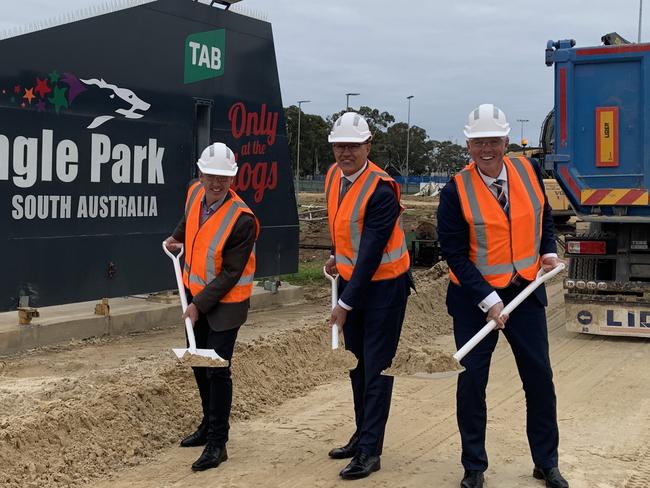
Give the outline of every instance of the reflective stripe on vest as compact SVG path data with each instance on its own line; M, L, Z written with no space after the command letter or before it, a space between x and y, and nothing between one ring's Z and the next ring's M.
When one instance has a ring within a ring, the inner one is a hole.
M187 251L183 272L183 280L194 296L201 291L208 283L215 279L221 269L222 263L221 252L237 220L242 213L248 213L254 217L256 225L256 236L259 235L259 223L252 212L233 190L228 190L231 198L225 201L217 211L207 219L203 226L199 225L201 205L205 193L201 185L197 183L189 188L186 202L186 227L185 246ZM251 296L255 269L255 246L253 246L250 256L238 281L228 293L219 302L241 302ZM205 227L204 237L198 233ZM199 239L206 239L206 241L195 242Z
M464 214L471 225L470 240L470 258L482 275L491 278L487 280L495 287L507 286L512 275L516 271L526 279L531 280L537 271L542 228L543 204L543 193L531 163L523 158L504 158L504 163L508 172L510 218L500 208L495 206L496 198L485 184L473 162L455 176L459 193L465 191L465 198L460 199ZM509 259L495 263L488 258L490 253L503 253L503 250L489 249L488 226L492 226L492 232L497 232L495 221L501 219L507 222L508 237L500 236L509 242ZM522 230L519 224L532 217L532 235L523 235L514 233ZM520 214L528 204L531 212ZM458 283L457 277L450 273L454 282Z
M197 181L197 182L192 185L189 189L188 194L186 201L185 212L186 217L187 217L192 206L198 194L201 192L202 188L201 183Z
M346 200L354 195L354 201L349 216L348 228L345 234L349 240L349 249L345 249L348 245L335 245L336 253L335 259L340 272L344 279L350 279L352 269L357 263L362 231L362 226L366 205L380 180L391 184L396 193L399 201L399 188L389 175L372 163L368 161L368 168L359 177L358 182L361 186L351 186L341 203L341 207L345 206ZM402 226L401 214L393 229L391 236L382 256L381 263L372 280L386 279L398 276L407 271L410 264L408 256L408 252ZM328 205L328 217L333 241L342 229L335 227L339 208L338 198L341 179L339 165L335 165L329 170L326 181L326 197Z

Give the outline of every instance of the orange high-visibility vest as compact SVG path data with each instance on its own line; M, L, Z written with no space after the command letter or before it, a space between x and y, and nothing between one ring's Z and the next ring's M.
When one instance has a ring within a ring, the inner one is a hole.
M259 234L260 227L257 219L249 208L233 190L229 189L230 198L225 201L204 223L200 225L201 202L204 198L205 192L201 183L198 181L191 185L188 191L185 208L186 223L185 232L185 263L183 273L183 282L186 288L195 296L210 282L217 277L222 268L222 254L224 246L239 216L245 213L252 215L256 223L256 240ZM225 303L241 302L251 297L256 262L255 253L255 246L252 251L240 278L236 284L219 302Z
M464 217L469 225L469 237L470 243L469 258L490 285L496 288L503 288L509 285L515 273L529 281L534 280L540 266L539 252L542 233L542 224L545 196L531 162L523 157L513 158L503 157L508 176L508 189L509 217L505 212L492 192L485 183L473 161L454 177ZM450 269L450 278L455 284L460 284L456 277Z
M328 210L328 219L330 232L336 253L336 263L339 274L347 281L351 280L352 273L357 260L367 205L379 182L383 181L389 183L393 189L399 203L400 195L400 187L387 173L373 163L369 161L367 167L350 187L339 204L339 196L341 176L341 171L337 164L332 165L328 172L325 185ZM410 261L400 216L395 222L391 235L384 250L381 262L371 280L375 281L395 278L409 270ZM403 208L400 203L400 215Z

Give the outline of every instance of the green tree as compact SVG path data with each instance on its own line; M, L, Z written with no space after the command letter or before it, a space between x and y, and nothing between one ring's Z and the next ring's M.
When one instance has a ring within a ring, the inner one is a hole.
M461 146L450 141L433 141L434 146L432 162L432 170L437 173L445 173L449 176L452 176L464 167L470 161L470 157L466 147Z
M326 138L331 130L326 120L319 115L306 114L303 110L300 116L300 174L302 178L309 175L322 174L332 161L331 150ZM295 176L296 167L298 124L298 107L294 105L284 108L289 140L289 149L292 171Z
M384 163L394 169L397 174L405 176L407 171L406 164L407 140L408 126L405 122L400 122L388 127L382 139L382 145L379 149L385 158ZM410 175L423 175L428 174L432 165L434 142L429 139L425 130L417 126L411 126L408 137L409 143L409 152L408 171Z

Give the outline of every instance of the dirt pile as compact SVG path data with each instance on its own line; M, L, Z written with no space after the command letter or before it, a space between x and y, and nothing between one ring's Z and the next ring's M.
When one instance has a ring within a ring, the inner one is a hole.
M446 371L456 368L455 360L450 356L456 351L442 351L434 345L437 336L452 333L452 322L446 311L445 299L448 280L448 267L443 261L429 269L415 271L414 276L417 292L410 297L407 308L407 312L397 353L389 373L400 375L409 375L419 372L429 373Z
M200 420L200 404L191 370L179 364L168 350L154 354L126 352L116 343L97 341L51 351L42 351L13 359L0 370L0 486L8 488L77 486L145 461L162 449L173 445ZM267 313L288 324L275 331L259 317L252 317L250 330L260 330L258 338L238 342L233 363L234 399L232 416L234 421L247 419L268 411L287 400L301 396L317 386L345 376L354 363L351 353L331 351L329 329L327 325L329 302L323 290L310 314L298 307L292 312L281 309ZM400 347L400 357L420 358L418 365L427 363L428 358L442 357L433 344L437 335L450 332L450 323L444 307L446 272L444 265L440 264L430 270L415 273L418 290L410 299Z
M122 367L92 371L79 371L71 377L61 377L3 380L0 387L0 485L7 488L76 486L124 467L138 464L161 449L177 443L181 436L194 428L200 418L199 401L190 369L179 364L167 352L152 356L137 358ZM329 349L329 337L324 314L306 317L295 324L295 329L274 334L253 342L238 344L233 363L235 390L233 420L247 419L346 373L351 364L345 353L333 354Z

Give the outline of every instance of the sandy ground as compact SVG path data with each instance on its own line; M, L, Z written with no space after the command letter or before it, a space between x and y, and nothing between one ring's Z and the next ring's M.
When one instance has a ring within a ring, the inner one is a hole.
M40 350L5 359L0 364L0 487L82 486L103 488L224 486L229 487L330 487L346 485L337 475L346 462L328 460L326 453L331 447L345 442L352 431L351 395L346 375L347 353L329 352L326 326L328 298L325 290L312 292L310 303L252 314L241 332L234 365L235 391L229 460L217 469L193 474L189 467L202 450L176 448L179 439L194 427L199 418L198 399L190 372L173 361L167 347L182 344L182 330L162 330L115 340L99 340ZM565 332L560 285L550 285L549 331L559 404L561 467L574 488L650 487L650 389L647 378L650 353L649 340L578 335ZM454 404L455 378L429 381L404 377L396 382L381 471L353 484L360 487L456 487L461 473ZM516 369L505 340L501 340L493 361L488 397L490 411L488 441L491 465L486 474L488 487L543 487L534 479L524 431L525 405ZM398 359L427 351L444 365L445 353L453 351L449 320L444 310L444 263L418 275L419 293L410 302Z

